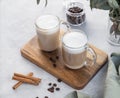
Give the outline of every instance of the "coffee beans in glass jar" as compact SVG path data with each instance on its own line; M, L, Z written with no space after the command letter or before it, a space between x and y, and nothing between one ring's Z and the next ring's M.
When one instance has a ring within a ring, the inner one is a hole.
M83 24L85 21L85 16L86 18L85 13L83 6L83 4L78 2L72 2L68 4L66 9L66 13L67 21L72 25L77 25L75 26Z

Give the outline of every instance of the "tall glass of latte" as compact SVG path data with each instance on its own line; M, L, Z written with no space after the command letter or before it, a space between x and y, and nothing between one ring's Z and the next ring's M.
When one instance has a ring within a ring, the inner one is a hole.
M38 35L38 42L41 50L48 52L50 52L55 50L59 47L60 39L59 41L60 31L60 24L66 24L68 28L68 24L62 21L61 23L61 21L58 17L50 14L45 14L47 15L43 15L38 18L35 23L37 35Z
M78 69L88 64L87 61L87 53L89 52L92 56L93 57L92 62L94 63L92 63L93 65L96 61L96 54L93 49L91 49L88 45L88 41L87 37L84 33L83 31L79 30L71 30L71 31L63 35L62 40L62 57L64 64L68 67L72 69Z

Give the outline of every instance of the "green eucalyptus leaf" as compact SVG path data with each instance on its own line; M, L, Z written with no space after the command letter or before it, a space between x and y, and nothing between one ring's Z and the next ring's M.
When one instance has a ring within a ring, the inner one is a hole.
M93 0L90 0L90 6L91 10L92 8L96 8L94 6L94 4Z
M110 10L109 16L114 18L116 20L120 20L120 10L118 9L114 9Z
M118 5L120 6L120 0L117 0Z
M115 0L108 0L108 2L111 8L112 7L114 9L118 9L119 7L118 2Z
M90 0L90 7L92 8L96 8L106 10L110 10L111 8L108 3L108 0Z

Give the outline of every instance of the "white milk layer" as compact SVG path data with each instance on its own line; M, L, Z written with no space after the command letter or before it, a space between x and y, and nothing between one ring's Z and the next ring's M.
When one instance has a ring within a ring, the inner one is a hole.
M64 50L70 53L74 54L83 52L85 49L84 45L88 44L87 43L87 36L80 32L73 32L65 34L63 38L63 42L65 45L64 46Z
M57 32L56 31L56 27L59 26L59 20L56 16L50 15L42 15L44 16L40 16L36 21L36 24L39 30L40 28L40 31L44 31L42 32L49 34ZM54 30L55 30L55 31L54 32Z

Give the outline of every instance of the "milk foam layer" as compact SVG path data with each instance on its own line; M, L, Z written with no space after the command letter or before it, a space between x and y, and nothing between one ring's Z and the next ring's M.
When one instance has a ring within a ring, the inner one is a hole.
M59 20L56 16L50 15L42 15L44 16L40 16L36 21L36 25L41 29L50 29L55 27L59 24Z
M65 51L66 51L70 53L76 54L77 53L83 52L85 49L84 45L87 43L87 39L86 35L83 34L79 32L70 32L72 33L68 33L64 35L63 40L64 45L65 43L64 47Z

